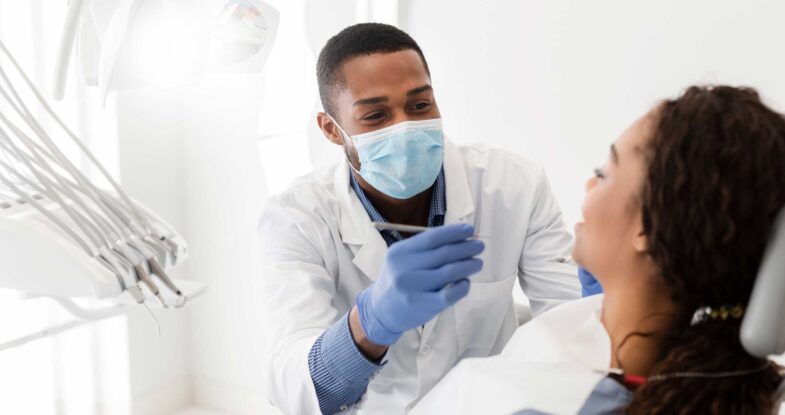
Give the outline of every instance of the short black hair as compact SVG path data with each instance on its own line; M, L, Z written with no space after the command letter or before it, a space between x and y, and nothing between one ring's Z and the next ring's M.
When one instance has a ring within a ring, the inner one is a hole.
M429 76L430 72L424 55L416 41L403 31L394 26L378 23L360 23L346 28L328 40L318 57L317 66L317 79L321 101L325 111L332 116L337 117L332 104L332 95L339 88L343 86L345 81L340 72L341 66L347 61L358 56L380 53L389 53L412 49L418 53Z

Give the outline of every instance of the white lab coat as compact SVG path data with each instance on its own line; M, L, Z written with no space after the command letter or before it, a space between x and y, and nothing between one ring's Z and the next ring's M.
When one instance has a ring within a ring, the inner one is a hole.
M487 235L483 270L470 278L471 286L468 296L427 323L424 328L407 332L386 352L387 365L371 380L364 398L345 413L401 413L426 392L461 358L492 355L500 352L518 326L512 295L515 278L519 278L535 316L564 301L581 297L575 264L570 259L571 237L564 227L560 210L551 192L542 167L528 159L481 145L457 146L445 139L444 163L447 206L445 224L463 222L475 225L477 234ZM319 335L353 307L357 295L375 280L385 257L387 247L350 185L348 165L343 160L334 166L299 179L285 192L269 199L261 215L258 231L262 242L262 278L257 297L265 304L269 320L264 330L269 339L269 356L266 377L267 397L287 414L319 414L318 402L308 367L309 350Z

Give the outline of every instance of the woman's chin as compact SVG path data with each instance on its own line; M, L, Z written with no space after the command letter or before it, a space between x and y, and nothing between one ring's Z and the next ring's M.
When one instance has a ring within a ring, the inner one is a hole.
M582 239L582 235L581 235L583 228L583 222L577 222L574 226L574 242L573 244L572 255L574 259L579 250L578 248L581 243Z
M585 257L583 254L583 239L580 233L580 224L576 224L576 228L575 237L572 249L571 255L574 261L579 265L585 267Z

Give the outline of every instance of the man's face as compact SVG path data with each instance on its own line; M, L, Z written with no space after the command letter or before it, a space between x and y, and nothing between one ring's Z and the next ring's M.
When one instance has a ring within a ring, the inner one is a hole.
M389 53L380 53L352 58L343 64L340 70L344 80L343 87L333 95L332 100L336 113L332 115L348 135L355 135L365 133L383 128L406 121L435 119L441 117L435 100L430 78L418 53L412 49ZM356 150L350 140L342 136L333 122L321 112L318 118L320 127L327 138L335 144L343 145L350 162L359 171L360 165Z

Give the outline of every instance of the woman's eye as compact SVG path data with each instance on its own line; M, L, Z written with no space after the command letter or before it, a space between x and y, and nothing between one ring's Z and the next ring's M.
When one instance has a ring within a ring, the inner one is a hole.
M602 169L598 168L595 168L594 170L594 174L598 179L602 179L605 178L605 174Z

